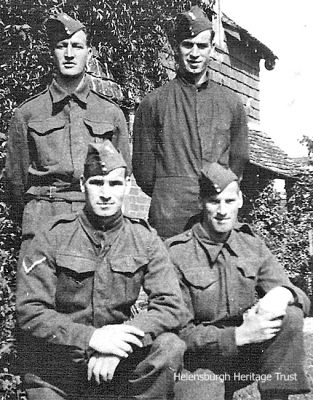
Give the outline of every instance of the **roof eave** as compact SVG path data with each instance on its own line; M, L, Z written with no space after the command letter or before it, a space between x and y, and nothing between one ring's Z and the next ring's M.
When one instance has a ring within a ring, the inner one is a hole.
M230 35L236 37L234 34L236 32L240 35L240 39L237 37L237 39L245 42L251 46L258 50L260 58L265 60L265 67L268 71L274 69L277 57L270 48L269 48L256 38L249 33L248 31L241 27L229 18L227 15L223 14L222 20L225 31Z

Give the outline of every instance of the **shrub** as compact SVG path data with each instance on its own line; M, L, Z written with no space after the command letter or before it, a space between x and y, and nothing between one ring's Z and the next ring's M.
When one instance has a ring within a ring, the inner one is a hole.
M262 236L269 247L284 267L293 283L302 288L312 300L313 296L311 262L311 258L309 252L309 232L312 228L312 214L313 178L309 172L301 174L288 191L288 197L287 201L276 191L272 182L261 192L257 198L253 200L252 211L245 219L252 224L256 232Z

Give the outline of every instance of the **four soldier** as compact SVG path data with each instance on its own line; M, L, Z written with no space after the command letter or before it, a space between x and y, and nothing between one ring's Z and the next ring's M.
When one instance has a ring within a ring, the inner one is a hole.
M175 35L179 68L176 78L147 96L140 105L135 117L133 167L138 184L152 198L149 219L161 237L167 238L168 251L154 230L146 222L126 218L121 211L124 199L129 190L131 167L126 122L120 109L108 99L92 90L85 71L91 52L88 35L83 24L63 13L56 15L46 23L57 70L55 78L47 90L22 104L15 112L10 126L6 167L6 180L13 216L20 219L25 204L22 227L23 239L17 277L17 311L20 367L29 399L93 399L112 398L165 400L174 398L174 384L176 379L175 399L231 398L237 388L259 376L268 376L258 383L262 399L286 399L289 394L307 392L309 388L303 371L303 315L308 313L309 305L306 295L292 284L275 258L248 225L240 225L236 218L243 201L239 184L248 154L247 124L243 105L237 96L210 80L207 68L214 49L212 24L200 8L196 6L177 16ZM213 381L180 379L182 375L199 377L203 371L210 376L224 376L225 390L214 390ZM136 301L142 286L148 296L147 310L131 316L131 307ZM185 230L199 211L201 220ZM237 373L248 375L251 379L235 379Z

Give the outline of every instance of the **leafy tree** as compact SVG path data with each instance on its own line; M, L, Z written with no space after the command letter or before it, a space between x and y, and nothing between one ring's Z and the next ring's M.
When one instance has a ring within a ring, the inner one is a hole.
M305 146L306 146L308 154L308 158L313 152L313 139L306 135L303 135L301 139L300 138L299 143Z

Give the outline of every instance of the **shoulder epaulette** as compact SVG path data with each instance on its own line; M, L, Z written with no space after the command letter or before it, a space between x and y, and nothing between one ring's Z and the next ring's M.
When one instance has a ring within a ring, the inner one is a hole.
M79 213L77 212L75 213L73 213L61 214L54 217L49 220L48 224L48 229L51 230L57 226L58 225L64 223L72 222L73 221L77 218Z
M179 234L167 239L166 240L165 242L168 247L171 247L176 245L182 243L188 242L192 237L192 231L190 228L189 230L182 232L184 233Z
M136 223L141 225L149 229L150 231L154 230L151 226L147 220L139 218L132 217L125 215L124 216L124 217L133 223Z
M97 91L92 88L90 88L90 91L97 95L101 98L106 100L107 101L111 103L117 107L120 108L118 104L113 100L109 97L100 92Z
M17 108L19 108L31 101L35 99L41 95L47 92L49 88L48 85L44 90L30 97L25 100L20 104L19 105Z
M237 229L237 230L251 235L251 236L255 236L255 233L250 225L246 223L240 223L242 224L238 224Z

